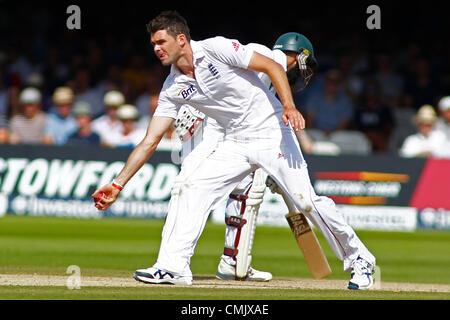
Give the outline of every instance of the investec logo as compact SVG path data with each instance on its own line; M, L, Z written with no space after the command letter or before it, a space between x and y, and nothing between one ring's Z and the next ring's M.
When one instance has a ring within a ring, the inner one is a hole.
M39 158L30 160L26 158L12 158L6 159L0 158L0 193L7 196L15 194L28 197L41 197L55 199L90 199L90 194L96 189L111 181L123 168L125 162L119 161L109 163L105 161L86 161L80 160L76 161L69 159L65 160L55 159L50 160ZM160 163L155 167L147 162L127 184L126 188L120 194L120 199L127 199L161 201L169 198L173 182L179 171L178 167L171 163Z
M189 87L185 87L179 91L178 95L176 96L180 96L180 94L183 98L183 99L187 100L191 99L191 98L197 91L194 86L195 85L190 85Z

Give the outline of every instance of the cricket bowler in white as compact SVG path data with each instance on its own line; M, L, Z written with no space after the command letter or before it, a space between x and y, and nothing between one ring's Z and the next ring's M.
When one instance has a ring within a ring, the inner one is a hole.
M255 184L253 177L254 173L250 173L232 192L226 206L226 216L225 221L226 225L224 253L221 257L216 274L217 278L225 280L241 280L268 281L272 279L272 273L258 270L250 266L253 240L256 225L257 211L263 199L266 183L264 182L260 185ZM287 73L288 81L295 91L299 79L303 81L302 89L305 88L313 74L313 71L317 64L314 54L312 45L306 37L298 33L290 32L279 37L274 45L274 51L263 45L252 43L245 46L272 59L279 63ZM174 125L177 134L183 142L182 155L183 160L203 139L204 135L209 137L209 147L214 148L217 142L212 139L222 139L221 129L213 119L208 119L201 113L186 103L181 107ZM248 258L247 264L243 263L247 269L244 277L238 278L236 274L236 267L238 259L243 257ZM258 76L269 89L275 94L275 90L267 74L259 71ZM310 139L304 131L300 131L300 143L301 147L311 144ZM254 217L246 215L244 220L244 213L250 206L254 206ZM269 178L272 192L277 192L278 186ZM237 254L241 250L248 252L248 257ZM246 237L250 237L247 244L242 244ZM247 230L242 226L246 224L252 224ZM266 173L261 173L265 182L267 177ZM207 148L203 143L202 148ZM252 233L247 235L245 231Z
M244 178L259 168L264 170L295 205L323 234L344 264L344 270L352 272L349 289L367 289L373 284L371 273L375 264L375 259L365 247L337 211L333 200L315 194L310 182L306 164L293 131L304 129L305 121L295 106L285 71L281 65L234 40L218 37L197 41L190 40L189 30L185 20L177 12L163 12L147 25L155 53L164 65L171 65L171 72L164 83L155 112L144 139L131 153L124 167L114 181L95 191L92 196L98 209L105 210L116 200L121 190L154 152L163 135L176 119L179 107L187 102L210 118L214 119L223 130L223 137L205 158L203 154L200 161L189 161L195 168L182 168L178 181L174 185L157 261L152 267L137 270L134 278L147 283L167 283L185 285L192 285L192 273L190 269L190 260L207 220L210 211L222 203ZM267 73L280 99L275 97L258 77L254 71ZM194 157L201 152L201 144L187 157Z

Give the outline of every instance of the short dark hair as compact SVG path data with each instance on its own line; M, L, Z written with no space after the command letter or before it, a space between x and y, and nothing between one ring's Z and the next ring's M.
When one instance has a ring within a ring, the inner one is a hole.
M160 30L166 30L170 34L175 37L180 34L184 34L189 42L191 40L189 27L188 27L186 19L181 16L177 11L162 11L158 16L151 20L149 22L146 26L147 30L150 35Z

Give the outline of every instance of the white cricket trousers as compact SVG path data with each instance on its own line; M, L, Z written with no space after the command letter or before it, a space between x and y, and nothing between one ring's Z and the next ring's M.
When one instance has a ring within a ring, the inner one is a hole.
M300 193L313 209L306 215L310 220L322 233L339 259L343 261L344 271L350 271L352 263L359 255L375 266L375 258L367 249L337 210L333 201L326 197L316 195L310 181L306 163L301 153L300 148L292 130L281 130L282 134L278 137L273 133L271 138L246 140L242 141L230 139L219 142L215 148L211 148L211 144L206 143L202 146L203 142L186 158L181 171L174 184L165 225L163 229L159 255L154 267L175 273L181 276L192 277L190 262L198 240L203 230L210 212L228 198L230 194L246 176L260 167L273 178L278 185L297 207L302 206L297 197Z

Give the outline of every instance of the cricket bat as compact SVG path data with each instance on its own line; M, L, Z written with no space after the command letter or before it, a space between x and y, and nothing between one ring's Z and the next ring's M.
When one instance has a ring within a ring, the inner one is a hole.
M321 279L329 276L332 272L325 255L315 234L303 213L299 212L283 192L282 195L290 213L285 216L297 242L303 254L307 264L312 274L314 279Z

